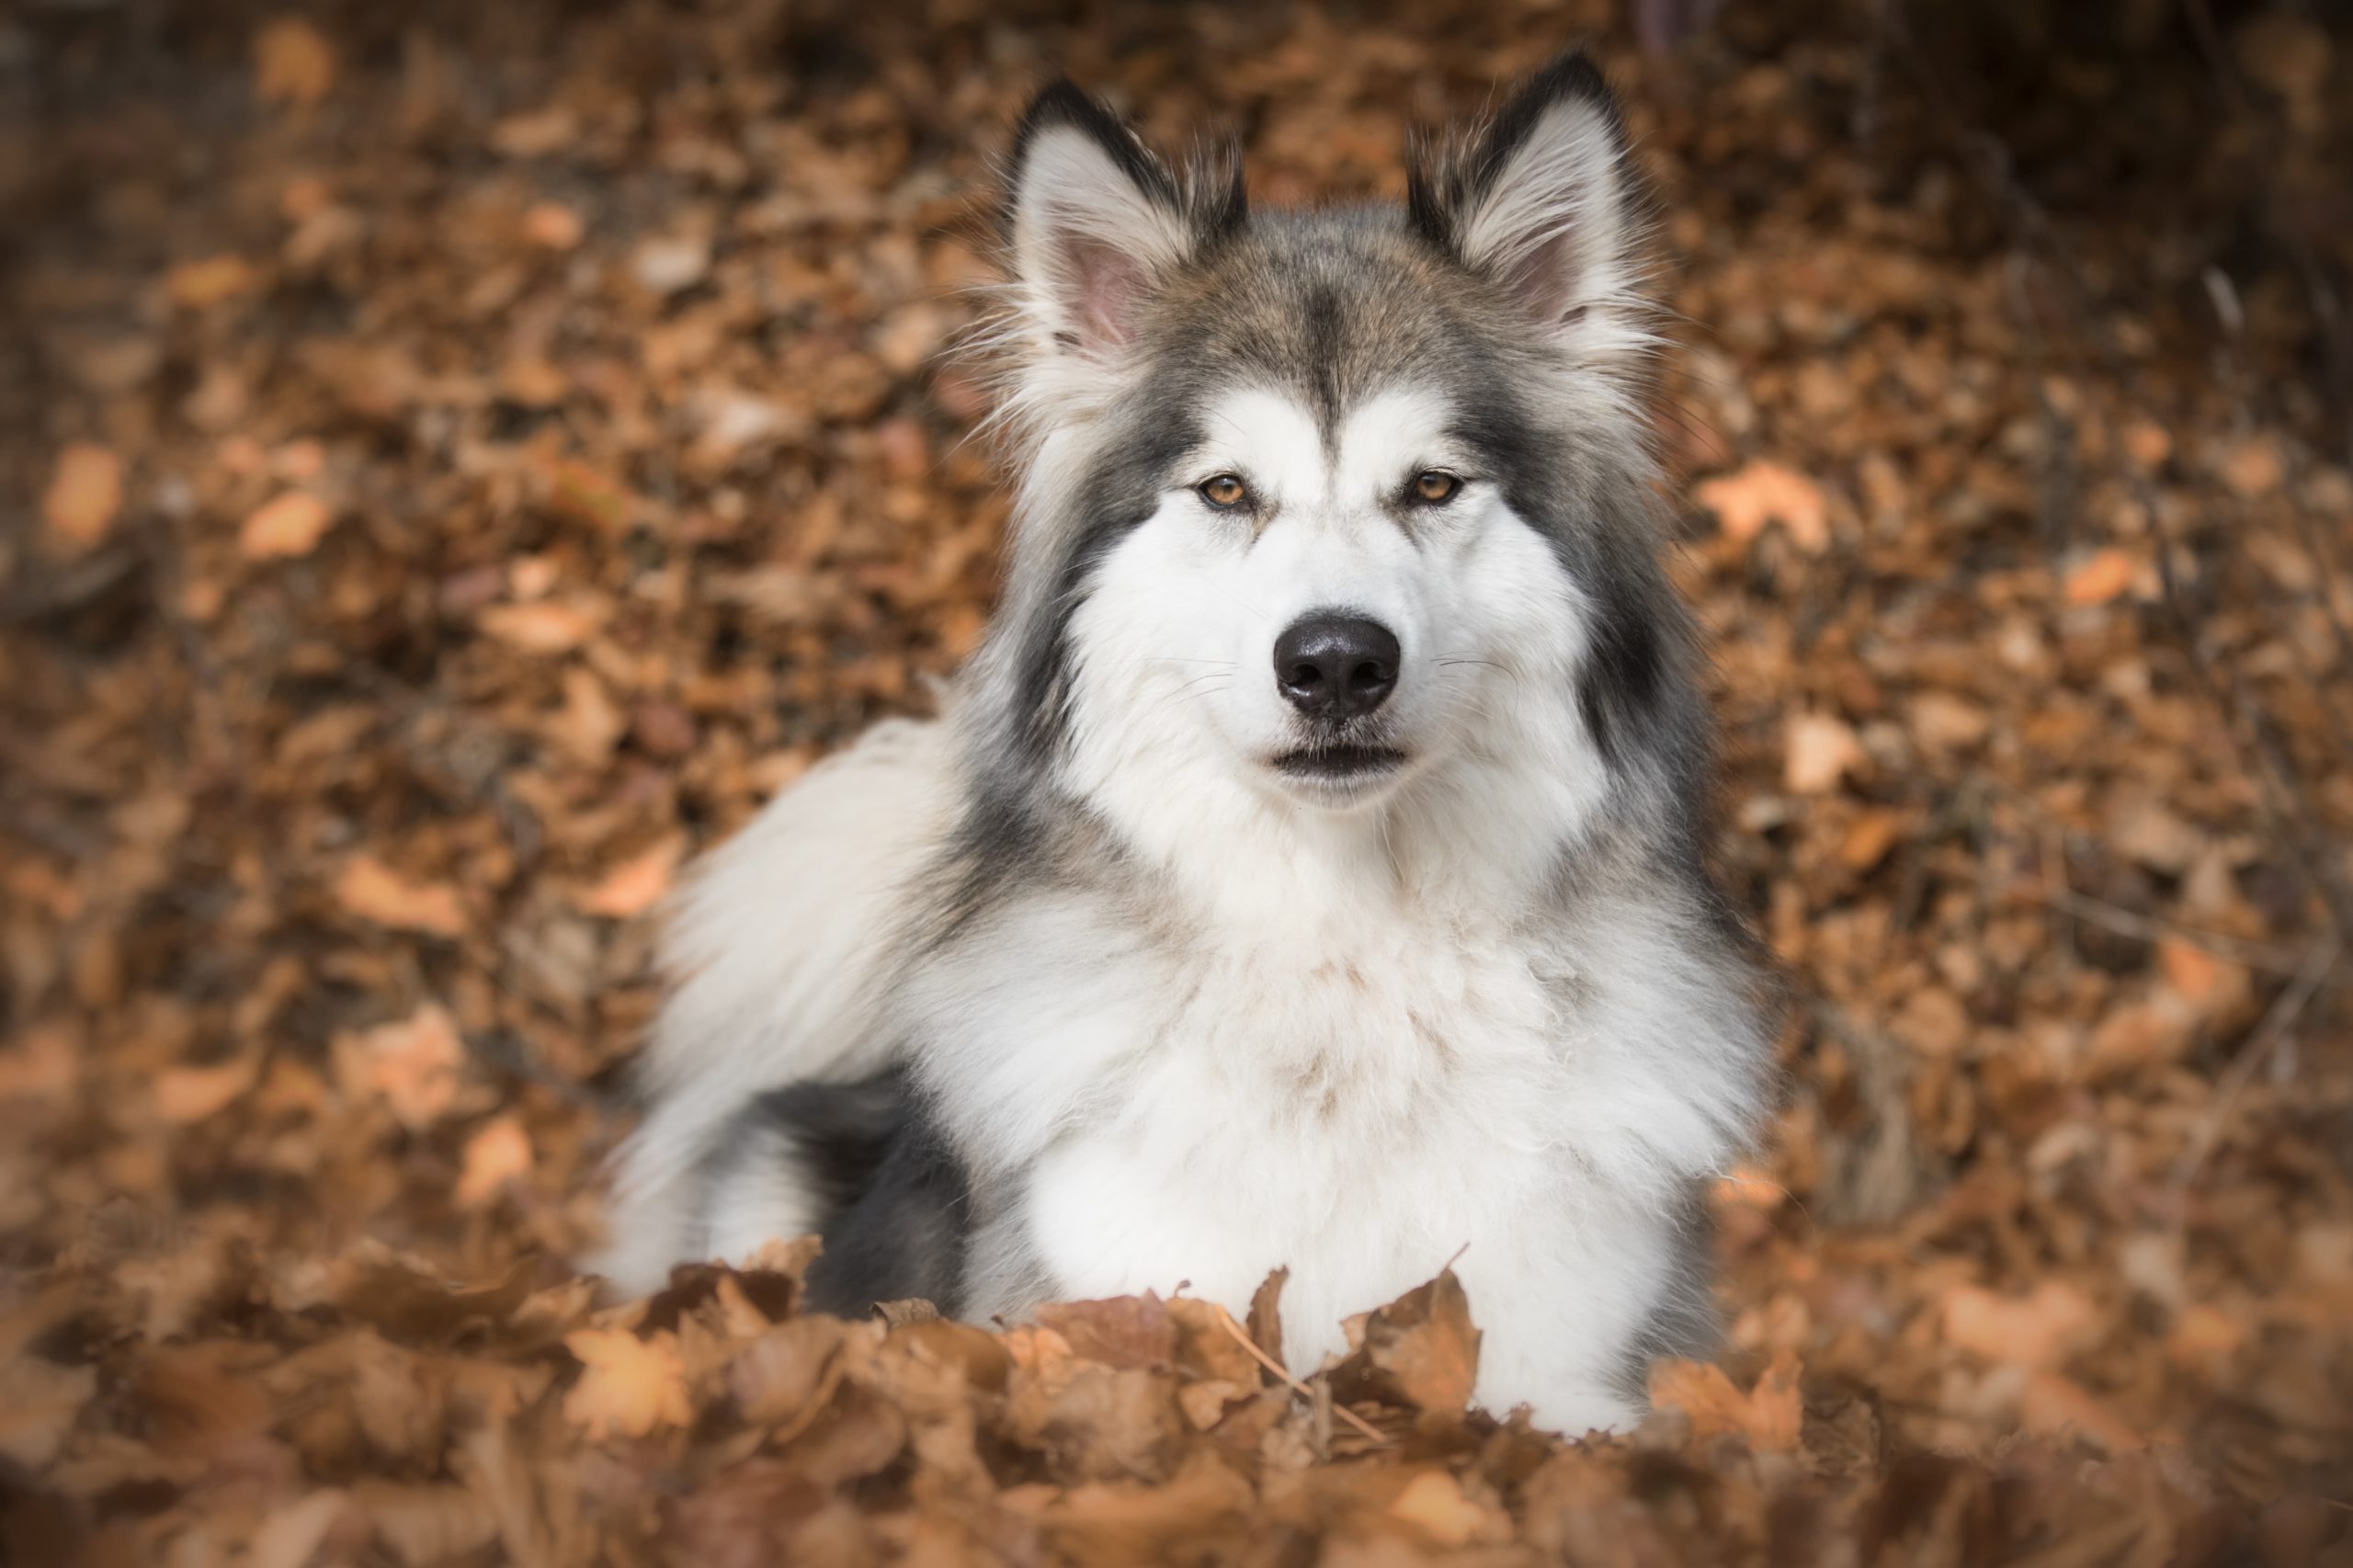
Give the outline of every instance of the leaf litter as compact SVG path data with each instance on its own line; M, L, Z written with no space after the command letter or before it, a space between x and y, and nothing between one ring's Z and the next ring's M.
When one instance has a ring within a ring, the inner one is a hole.
M873 718L920 711L983 623L1006 503L972 431L986 401L945 349L986 269L974 196L1024 95L1054 65L1114 96L1169 144L1211 122L1244 129L1261 199L1397 191L1401 122L1473 104L1608 10L1027 7L1018 22L942 0L869 6L189 13L167 29L115 29L110 7L49 6L0 21L0 300L24 332L0 381L0 495L30 524L0 539L0 1560L30 1563L942 1562L2353 1562L2353 1054L2347 1039L2353 593L2346 347L2327 291L2353 265L2353 47L2297 7L2236 7L2196 30L1938 8L1733 4L1670 61L1606 48L1663 207L1661 273L1677 324L1658 438L1685 544L1677 569L1712 631L1729 781L1720 859L1791 979L1788 1100L1767 1148L1715 1187L1727 1355L1657 1368L1637 1431L1579 1444L1471 1408L1480 1308L1449 1274L1364 1314L1331 1366L1282 1366L1279 1277L1238 1317L1184 1290L1042 1308L1032 1323L964 1326L910 1301L856 1324L801 1312L801 1243L615 1304L583 1276L628 1060L656 996L646 924L686 860Z

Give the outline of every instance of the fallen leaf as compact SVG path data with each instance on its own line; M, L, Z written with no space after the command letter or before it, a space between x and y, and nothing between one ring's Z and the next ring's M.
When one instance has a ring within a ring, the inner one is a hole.
M617 867L580 898L579 904L584 913L607 918L628 919L651 909L667 892L687 847L685 835L674 834L665 836Z
M1790 716L1784 728L1784 787L1795 794L1823 793L1836 787L1843 778L1862 765L1867 757L1853 729L1840 720L1823 713L1801 712Z
M265 103L306 107L322 102L333 89L337 67L333 48L313 24L299 17L285 16L270 21L259 29L254 40L256 93Z
M124 498L120 459L109 449L91 442L73 442L61 449L43 502L43 516L50 539L66 553L78 553L99 543L112 528Z
M1945 1341L1997 1363L2040 1369L2055 1367L2097 1334L2100 1318L2089 1299L2064 1280L2046 1279L2024 1296L2004 1297L1977 1287L1958 1287L1945 1297L1941 1320Z
M54 1459L79 1415L97 1392L97 1374L96 1366L65 1367L27 1355L0 1365L0 1455L29 1471L40 1471Z
M498 640L522 652L545 654L567 653L582 645L597 631L597 619L580 609L557 602L490 606L483 610L478 619L483 630Z
M1075 1357L1116 1368L1149 1369L1167 1367L1176 1359L1176 1330L1166 1305L1149 1291L1145 1295L1043 1305L1035 1313L1038 1323L1061 1334Z
M584 226L581 219L568 208L551 202L540 202L525 211L522 224L525 236L533 244L551 250L568 251L575 247L583 237Z
M612 1436L644 1437L660 1426L685 1426L694 1415L684 1381L684 1368L675 1335L664 1329L642 1339L625 1330L581 1329L564 1335L564 1346L585 1366L584 1375L564 1398L562 1413L592 1440L601 1441Z
M460 1174L453 1194L460 1208L473 1209L486 1205L508 1181L529 1175L533 1158L529 1137L518 1117L506 1113L492 1119L470 1138L463 1148Z
M1466 1407L1476 1382L1481 1335L1472 1324L1467 1299L1457 1276L1450 1270L1369 1314L1363 1322L1361 1342L1331 1375L1336 1396L1376 1398L1426 1411L1453 1413Z
M1794 541L1809 553L1820 553L1828 547L1830 538L1825 500L1821 489L1807 478L1779 464L1761 460L1750 463L1734 473L1710 480L1694 487L1695 500L1716 515L1725 537L1743 544L1754 540L1770 521L1781 521Z
M456 889L448 883L422 883L410 881L364 852L347 861L335 886L335 898L347 912L387 927L452 938L462 935L467 924Z
M308 492L291 491L274 498L248 516L239 530L239 551L248 560L298 557L311 553L335 519L333 510L324 501Z
M258 1075L262 1059L257 1055L235 1059L212 1066L171 1066L158 1074L153 1085L157 1114L167 1125L183 1126L207 1119L233 1103L252 1086Z
M173 303L187 309L204 309L254 290L260 280L250 264L235 255L223 255L175 267L166 276L165 291Z
M2136 570L2133 559L2123 551L2112 547L2099 551L2081 561L2067 573L2063 591L2065 603L2077 608L2107 604L2122 595L2131 585Z
M381 1097L403 1125L415 1131L430 1127L450 1110L461 1082L467 1052L451 1016L437 1004L426 1004L407 1018L338 1039L337 1072L346 1093Z
M1796 1356L1787 1349L1778 1352L1753 1389L1744 1394L1716 1364L1671 1359L1659 1362L1651 1373L1650 1391L1654 1404L1679 1409L1690 1419L1694 1437L1702 1440L1734 1434L1762 1451L1793 1452L1802 1436L1803 1410Z
M1388 1507L1389 1516L1412 1525L1437 1545L1459 1548L1477 1539L1488 1525L1487 1513L1464 1496L1460 1482L1444 1471L1423 1471L1413 1478Z

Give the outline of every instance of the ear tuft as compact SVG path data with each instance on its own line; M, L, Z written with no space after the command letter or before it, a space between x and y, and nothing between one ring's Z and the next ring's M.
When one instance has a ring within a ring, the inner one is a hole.
M1100 367L1116 362L1134 334L1139 314L1154 290L1200 245L1238 225L1246 210L1238 157L1221 183L1203 169L1182 180L1105 106L1064 79L1046 86L1024 115L1008 160L1001 225L1014 276L1016 301L1031 355L1070 357Z
M1607 360L1646 343L1633 290L1638 209L1622 118L1599 69L1579 51L1562 55L1515 93L1491 122L1468 136L1419 143L1411 151L1407 219L1416 232L1460 262L1500 283L1511 299L1581 358Z

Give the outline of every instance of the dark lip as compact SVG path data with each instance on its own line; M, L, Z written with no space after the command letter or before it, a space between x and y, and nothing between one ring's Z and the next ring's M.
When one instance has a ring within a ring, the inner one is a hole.
M1405 764L1405 754L1393 748L1357 745L1336 745L1302 748L1277 756L1273 760L1274 767L1290 777L1326 782L1352 782L1392 771Z

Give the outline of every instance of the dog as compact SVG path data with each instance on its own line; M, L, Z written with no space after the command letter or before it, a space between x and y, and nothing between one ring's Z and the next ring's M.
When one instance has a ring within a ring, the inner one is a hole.
M1017 1318L1040 1302L1178 1288L1239 1308L1271 1269L1288 1267L1283 1354L1299 1369L1344 1346L1341 1321L1455 1265L1483 1329L1476 1397L1575 1435L1637 1420L1654 1357L1705 1354L1715 1333L1704 1194L1753 1135L1768 1100L1773 1005L1768 966L1708 868L1712 738L1692 619L1665 577L1645 398L1655 338L1639 289L1645 214L1620 113L1596 66L1573 51L1526 83L1484 126L1415 145L1404 204L1254 212L1232 152L1174 166L1067 82L1038 96L1012 142L1001 219L1010 279L991 342L1006 365L1000 420L1018 492L1001 606L934 722L886 721L782 793L690 879L668 933L673 985L642 1063L648 1114L621 1155L606 1274L628 1291L654 1290L680 1260L746 1258L770 1240L820 1234L810 1299L835 1312L917 1296L966 1319Z

